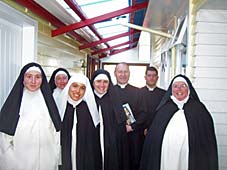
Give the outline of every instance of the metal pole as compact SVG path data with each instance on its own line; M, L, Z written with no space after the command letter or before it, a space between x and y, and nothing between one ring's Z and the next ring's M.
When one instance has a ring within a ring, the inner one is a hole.
M171 34L159 31L154 30L149 28L147 28L133 24L129 23L127 23L121 22L123 23L119 23L123 26L124 26L139 30L155 34L161 36L169 38L173 38L173 36Z

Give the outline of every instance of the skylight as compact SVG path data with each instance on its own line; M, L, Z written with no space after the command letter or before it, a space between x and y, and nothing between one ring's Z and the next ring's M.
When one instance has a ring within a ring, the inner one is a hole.
M88 42L102 41L104 42L96 45L96 49L93 48L92 50L99 50L107 48L111 49L112 46L113 50L126 48L127 47L133 48L137 45L139 34L133 34L131 28L127 27L121 25L122 22L138 24L141 25L140 21L142 22L141 16L143 15L143 11L138 11L141 13L136 12L131 14L127 13L113 18L107 16L109 13L124 9L128 10L128 7L135 1L127 0L74 0L70 1L72 4L75 3L75 8L79 9L83 13L77 15L84 16L80 19L75 13L67 4L64 0L56 0L66 11L74 17L77 22L81 22L82 20L91 24L92 22L99 18L100 19L102 15L105 15L105 18L110 18L103 21L90 25L89 24L85 27L75 30L79 34L86 37ZM87 46L85 42L83 48ZM134 4L136 4L137 0Z
M76 2L80 5L81 9L85 12L88 18L92 18L98 16L111 12L124 8L128 7L129 5L128 0L76 0Z
M85 14L88 19L96 17L105 14L128 7L129 5L129 0L76 0L76 2L80 7ZM128 28L121 25L120 24L119 22L129 22L129 14L125 14L125 15L120 16L98 23L94 24L94 26L99 34L104 38L105 38L117 35L121 33L123 33L128 32ZM55 0L64 7L78 22L82 20L76 15L74 11L70 9L68 5L63 1L65 0ZM120 38L113 41L107 43L111 46L121 43L129 41L129 37L123 37L125 38ZM95 40L99 38L91 31L89 27L86 27L85 30L95 37Z
M85 0L87 1L81 0L77 0L78 5L79 4L81 8L86 14L88 18L92 18L121 9L129 6L128 0ZM123 33L128 31L128 28L123 26L118 23L121 22L129 22L129 15L127 14L125 15L116 17L106 21L94 24L95 27L100 34L104 38L110 37L118 34ZM112 46L117 44L116 43L112 43L115 41L111 41L107 43ZM124 39L127 39L124 41L129 41L129 37L125 37ZM122 42L122 40L115 39L117 40L115 42ZM97 10L97 9L101 9L102 10Z

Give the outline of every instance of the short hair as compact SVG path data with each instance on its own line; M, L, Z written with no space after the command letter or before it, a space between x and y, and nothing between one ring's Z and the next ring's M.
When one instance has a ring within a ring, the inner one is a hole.
M149 66L146 68L145 75L146 75L148 71L155 71L158 76L158 71L155 67L151 66Z
M118 65L123 64L121 65L126 65L129 69L129 64L125 62L121 62L117 64L116 64L114 72L115 71L116 73L116 70L118 66Z

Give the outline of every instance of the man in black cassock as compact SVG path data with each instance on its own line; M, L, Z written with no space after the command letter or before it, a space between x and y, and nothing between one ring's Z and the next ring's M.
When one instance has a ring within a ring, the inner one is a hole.
M129 170L138 170L143 146L144 136L143 132L144 130L144 125L146 118L145 101L144 103L141 95L140 97L139 88L133 86L129 84L128 83L129 78L130 74L129 67L127 63L119 63L116 67L114 73L117 81L117 85L115 85L115 87L119 94L122 105L126 105L126 110L127 110L132 113L131 114L131 118L128 119L126 126L126 128L128 136L129 158L129 162L130 166Z
M141 88L141 95L144 96L145 96L147 111L148 109L147 119L145 127L146 128L144 133L146 134L147 132L147 130L151 124L155 115L155 111L165 93L165 90L158 87L157 86L156 84L159 78L157 69L154 67L147 67L146 72L145 70L145 75L144 77L146 81L146 85L145 86Z

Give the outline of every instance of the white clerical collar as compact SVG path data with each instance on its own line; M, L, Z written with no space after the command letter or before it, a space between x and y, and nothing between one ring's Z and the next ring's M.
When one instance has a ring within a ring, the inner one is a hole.
M184 105L189 99L189 95L184 99L180 101L174 96L172 94L170 97L173 101L178 107L181 111L182 110Z
M124 84L119 84L118 82L118 84L121 88L125 88L126 87L128 83Z
M57 87L54 89L54 92L60 94L58 93L62 92L63 89L61 89Z
M146 87L147 87L149 91L153 91L156 87L155 85L153 88L148 86L147 84Z
M74 108L79 104L81 103L82 99L80 99L77 101L73 100L69 95L67 100L73 107Z
M106 92L102 94L98 93L95 89L94 92L96 95L97 96L100 98L101 98L108 92Z

